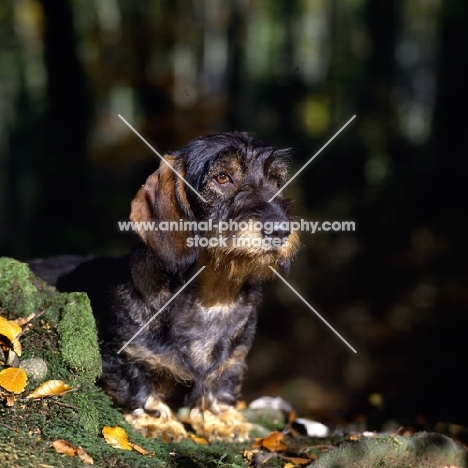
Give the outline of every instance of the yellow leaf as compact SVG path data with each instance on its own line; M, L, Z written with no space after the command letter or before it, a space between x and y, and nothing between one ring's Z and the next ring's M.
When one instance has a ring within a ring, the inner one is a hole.
M59 396L64 394L71 390L71 387L60 380L49 380L42 384L26 397L29 398L42 398L52 396Z
M13 393L18 394L22 392L26 386L27 380L27 376L24 370L19 368L15 368L11 367L4 370L0 372L0 386L8 391Z
M57 439L52 444L53 447L56 451L58 453L67 455L71 457L75 456L77 451L75 447L65 440Z
M111 445L112 447L121 449L126 450L133 450L129 443L127 435L123 428L117 427L113 427L105 426L102 431L102 433L107 443Z
M236 403L236 408L238 411L245 410L247 408L247 404L246 404L245 400L241 400Z
M256 449L251 451L249 450L245 450L243 453L243 457L249 461L249 462L253 462L256 454L260 453L260 450Z
M277 431L270 433L267 437L263 438L256 438L253 444L252 443L252 448L259 448L263 447L272 452L281 452L286 450L287 448L283 441L284 433Z
M198 437L193 434L188 433L189 437L196 443L204 445L206 445L209 443L206 439L199 437Z
M135 450L136 451L143 455L147 455L149 453L145 449L138 445L133 443L129 442L129 446Z
M5 318L1 317L0 318L0 335L2 335L6 337L9 341L13 341L21 332L22 330L15 322L6 320Z

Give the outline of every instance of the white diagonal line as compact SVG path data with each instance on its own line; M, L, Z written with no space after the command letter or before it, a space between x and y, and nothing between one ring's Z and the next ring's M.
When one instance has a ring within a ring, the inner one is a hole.
M187 180L170 165L156 149L152 147L148 141L124 118L118 113L118 117L138 136L161 160L164 163L181 179L185 182L185 183L202 201L207 202L204 198Z
M283 282L290 289L317 315L343 342L355 353L358 352L339 334L335 328L331 325L317 312L315 308L310 305L288 282L272 267L270 265L269 267Z
M302 167L290 178L288 182L269 199L268 202L270 202L278 195L298 176L314 159L317 156L322 152L322 150L330 144L332 140L334 140L338 134L342 132L356 117L355 115L345 124L329 139L327 143L320 148Z
M179 295L198 275L202 272L205 267L204 265L200 270L175 293L159 310L156 314L151 317L138 331L138 332L133 335L131 339L122 346L116 353L119 354L140 334L159 314Z

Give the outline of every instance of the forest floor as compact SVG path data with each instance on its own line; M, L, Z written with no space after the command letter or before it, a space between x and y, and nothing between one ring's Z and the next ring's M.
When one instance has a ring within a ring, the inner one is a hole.
M171 467L256 468L308 466L313 468L368 467L392 467L457 468L468 467L467 451L464 445L442 434L428 432L381 434L369 434L337 428L327 437L309 437L303 434L293 412L286 413L278 410L245 410L244 415L253 425L256 438L244 443L217 441L209 442L194 435L177 443L144 438L126 423L121 413L95 383L101 371L101 367L96 330L88 298L84 293L59 293L32 274L26 264L7 258L0 259L0 468L51 467ZM30 396L32 392L45 383L35 395Z

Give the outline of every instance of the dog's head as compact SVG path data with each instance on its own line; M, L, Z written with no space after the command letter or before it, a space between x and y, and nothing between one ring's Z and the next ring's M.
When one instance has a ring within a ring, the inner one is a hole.
M288 269L291 258L298 248L299 242L297 232L291 232L289 225L292 218L290 201L285 199L281 193L269 201L287 181L287 164L288 150L272 148L244 133L235 132L205 136L192 141L178 152L165 157L158 170L151 175L133 200L130 218L135 222L154 222L158 230L142 229L139 233L142 239L155 253L167 270L174 273L186 270L200 258L227 272L232 279L260 278L271 277L272 273L269 267Z

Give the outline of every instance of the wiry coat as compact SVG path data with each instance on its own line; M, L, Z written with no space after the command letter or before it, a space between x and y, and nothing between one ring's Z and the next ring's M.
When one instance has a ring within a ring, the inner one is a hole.
M209 236L206 232L140 230L141 244L135 247L130 256L120 259L96 259L86 262L57 281L58 288L65 291L86 290L90 296L98 327L103 361L102 385L118 406L134 415L129 419L137 426L148 426L148 421L136 423L135 418L144 412L161 418L161 402L173 409L185 404L217 414L235 403L239 395L245 367L245 359L253 341L256 324L256 309L261 299L261 282L274 276L269 267L288 269L290 260L298 246L297 233L278 228L271 234L247 229L222 234L228 237L227 247L201 248L188 245L187 239L196 235ZM135 222L223 220L272 222L292 221L290 202L280 194L271 202L267 202L287 180L286 158L289 151L275 149L243 133L234 132L208 136L194 140L178 152L165 157L158 170L150 176L133 201L130 218ZM260 239L276 237L287 241L280 248L237 247L233 238ZM164 310L160 310L202 267L206 268ZM172 169L184 178L206 201L201 200ZM220 235L216 228L210 235ZM218 431L216 436L229 437Z

